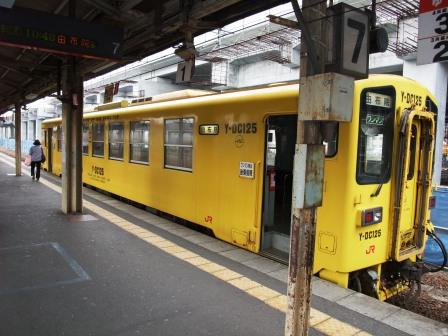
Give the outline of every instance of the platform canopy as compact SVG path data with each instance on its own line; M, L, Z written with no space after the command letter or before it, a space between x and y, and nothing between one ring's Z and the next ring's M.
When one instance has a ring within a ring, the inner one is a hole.
M0 7L0 23L0 114L12 108L13 104L25 104L55 92L57 87L58 70L66 57L72 55L83 55L79 59L79 68L85 79L92 78L170 47L176 46L183 42L187 29L195 36L220 27L245 17L287 2L287 0L141 0L114 1L108 0L1 0ZM121 32L122 38L119 42L119 52L109 57L105 53L95 56L94 51L84 53L79 51L81 45L86 48L94 49L113 33ZM54 45L71 42L73 48L56 50L48 46L51 41ZM69 17L69 12L73 13L73 7L77 19Z

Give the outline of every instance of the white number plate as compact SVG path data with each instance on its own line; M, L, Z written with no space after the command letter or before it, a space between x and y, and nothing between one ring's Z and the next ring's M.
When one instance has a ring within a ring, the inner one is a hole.
M417 62L418 65L428 64L435 62L448 61L448 0L420 0L420 12L418 24L419 28L418 39Z

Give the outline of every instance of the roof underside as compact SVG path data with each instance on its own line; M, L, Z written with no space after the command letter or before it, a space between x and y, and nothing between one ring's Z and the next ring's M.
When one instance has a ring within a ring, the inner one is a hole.
M83 21L111 26L120 26L124 28L125 35L122 51L122 59L118 62L114 62L87 58L79 59L79 66L85 79L89 79L178 44L184 40L184 33L186 25L186 17L188 17L188 28L196 35L204 33L274 6L288 2L287 0L265 0L261 1L245 0L129 0L125 1L99 0L76 0L76 17ZM65 57L58 54L29 49L3 46L0 49L0 114L11 108L15 104L23 104L47 95L56 91L57 67ZM69 0L16 0L13 8L27 8L63 16L68 16Z

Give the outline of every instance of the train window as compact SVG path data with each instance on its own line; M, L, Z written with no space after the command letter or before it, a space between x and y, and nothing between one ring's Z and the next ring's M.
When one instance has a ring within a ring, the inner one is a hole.
M111 123L109 125L109 159L119 160L123 160L124 146L124 124L120 122Z
M57 126L57 148L58 152L62 152L62 145L63 139L62 126Z
M93 156L102 157L104 156L104 124L93 124L92 130L93 142L92 140L93 148Z
M169 119L165 120L165 131L164 148L165 168L178 169L188 171L192 171L193 132L194 118L180 118L178 119Z
M391 160L393 141L393 137L395 90L391 87L385 87L381 88L372 88L363 90L361 95L360 114L360 123L358 140L357 181L360 184L375 184L384 183L389 180L391 168Z
M436 104L430 99L432 98L427 97L425 102L425 106L427 110L432 112L436 115L438 114L438 108ZM435 118L435 120L437 120L436 116Z
M409 165L407 177L407 180L412 180L414 176L415 166L416 151L417 139L417 127L413 124L411 130L410 150L409 161Z
M130 123L130 161L136 163L149 163L149 143L150 121L137 121Z
M85 124L83 124L82 129L82 154L84 155L88 155L88 143L89 129L89 125Z
M427 97L425 102L425 106L429 112L430 111L434 113L435 128L434 133L435 134L437 134L439 125L438 127L438 108L434 101L432 101L430 97ZM435 161L434 159L432 162L432 171L434 171L434 167ZM447 137L448 136L445 130L445 137ZM447 103L448 105L448 100Z

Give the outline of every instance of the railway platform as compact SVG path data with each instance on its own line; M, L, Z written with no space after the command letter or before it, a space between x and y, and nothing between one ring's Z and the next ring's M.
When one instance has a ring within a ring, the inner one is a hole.
M65 216L60 210L61 195L60 179L44 172L39 182L31 180L28 168L23 166L23 176L15 177L14 159L0 153L0 335L105 335L283 335L286 297L287 266L238 248L90 189L84 189L84 214ZM316 278L313 285L310 335L448 335L448 326Z

